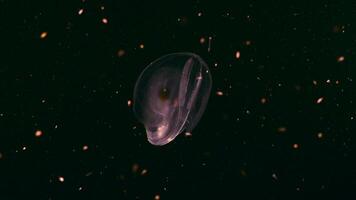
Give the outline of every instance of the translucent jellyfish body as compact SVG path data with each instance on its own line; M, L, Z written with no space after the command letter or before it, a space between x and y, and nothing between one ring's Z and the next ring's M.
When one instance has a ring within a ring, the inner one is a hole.
M154 145L164 145L172 141L178 135L184 131L191 132L200 119L206 107L210 95L212 80L210 72L207 65L198 55L191 53L173 53L161 57L149 64L140 75L136 83L134 91L134 102L133 109L138 120L143 123L146 130L148 141Z

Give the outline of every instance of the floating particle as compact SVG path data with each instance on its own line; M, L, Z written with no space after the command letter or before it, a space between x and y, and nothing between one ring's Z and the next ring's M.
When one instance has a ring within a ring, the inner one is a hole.
M211 50L211 43L212 37L207 38L209 39L208 48L208 52L212 51Z
M63 176L59 176L58 178L59 182L64 182L64 177Z
M206 41L205 37L201 37L199 40L200 44L204 44Z
M223 96L223 92L221 91L217 91L216 94L218 96Z
M35 137L41 137L43 134L44 133L40 130L36 130L38 131L35 131Z
M139 167L139 165L135 163L136 164L133 164L131 169L133 173L136 173L138 171Z
M102 21L103 24L108 24L108 19L107 18L103 18Z
M144 49L144 44L140 44L139 47L140 49Z
M239 59L241 55L240 51L236 51L235 56L236 59Z
M331 80L329 79L325 81L327 82L325 83L331 83Z
M84 11L84 9L81 9L78 11L78 15L82 15Z
M260 101L262 105L263 104L267 103L267 99L263 97L263 99L262 97Z
M155 195L154 200L160 200L160 195L156 194L158 195Z
M298 149L299 148L299 144L296 143L291 146L295 149Z
M100 7L102 11L103 10L106 8L103 6Z
M124 56L125 55L125 51L123 49L119 49L117 53L117 56L120 57Z
M318 104L320 104L324 99L325 98L321 97L317 99L316 102Z
M188 137L192 136L191 132L185 132L185 136Z
M251 45L251 41L250 40L246 40L245 43L246 46L250 46Z
M323 139L323 134L324 133L321 132L317 133L317 138L321 139L322 137Z
M40 38L43 39L47 37L48 33L49 32L43 32L40 34Z
M315 80L312 81L313 85L317 85L317 81Z
M202 16L202 12L199 12L198 15L199 17Z
M147 174L148 171L145 169L144 169L141 171L141 175L143 175Z
M344 33L345 31L345 26L343 25L337 25L333 26L333 32L336 33Z
M27 150L27 148L28 147L24 146L22 148L23 151Z
M283 133L287 131L287 128L285 127L279 127L277 130L278 133Z
M128 100L127 103L127 104L130 108L132 105L132 100Z
M335 83L336 84L338 85L340 82L339 80L336 80Z
M343 62L345 59L345 57L343 56L339 56L337 59L338 62Z
M240 175L246 177L247 176L247 172L243 169L240 170Z
M179 17L177 20L180 24L184 26L185 25L188 23L188 18L185 16L181 16L183 17Z
M87 151L89 147L87 146L89 145L84 145L82 148L83 151Z
M273 172L272 177L274 180L278 180L278 178L276 174L274 173Z
M87 177L88 177L94 174L92 173L94 172L90 171L84 175Z

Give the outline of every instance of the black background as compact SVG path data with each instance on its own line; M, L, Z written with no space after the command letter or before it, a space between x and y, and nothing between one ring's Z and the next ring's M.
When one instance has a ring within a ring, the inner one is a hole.
M291 199L328 198L355 199L356 171L354 146L356 115L355 101L356 93L355 47L356 43L356 1L302 1L298 3L273 1L129 1L90 0L56 1L20 1L0 0L0 193L0 200L16 199L128 199L172 199ZM143 126L136 120L128 103L132 98L134 84L141 71L153 60L163 55L175 52L193 52L201 56L209 65L213 79L212 93L205 113L190 137L183 134L167 145L159 147L148 144ZM42 137L34 137L37 130L43 131ZM236 50L241 52L240 59L235 57ZM207 50L211 36L211 51ZM126 53L118 57L119 49ZM40 37L43 32L48 32L45 38ZM103 17L109 20L107 24L102 22ZM84 9L82 15L78 14L79 9ZM205 43L199 42L203 36Z

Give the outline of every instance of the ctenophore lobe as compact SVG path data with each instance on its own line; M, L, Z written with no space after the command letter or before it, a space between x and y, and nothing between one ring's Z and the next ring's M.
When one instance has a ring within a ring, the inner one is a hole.
M144 124L149 142L154 145L165 145L171 141L184 130L190 132L196 125L200 119L206 107L210 95L212 80L210 72L207 65L198 55L191 53L173 53L161 57L149 64L140 75L136 83L134 91L134 103L133 107L135 115L140 122Z

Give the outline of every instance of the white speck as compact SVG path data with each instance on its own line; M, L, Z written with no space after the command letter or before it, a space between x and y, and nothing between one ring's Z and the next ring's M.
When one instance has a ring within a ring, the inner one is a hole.
M210 35L209 39L208 48L208 52L212 51L211 50L211 43L212 37Z
M82 15L84 11L84 9L81 9L78 11L78 15Z
M187 136L188 137L193 135L189 132L187 132L186 131L185 136Z
M317 99L316 103L319 104L323 101L323 99L325 98L321 97Z
M60 182L64 182L64 177L63 176L59 176L58 179Z
M274 180L278 180L278 178L276 174L274 173L273 172L272 177Z
M223 92L221 91L217 91L216 94L218 96L223 96Z
M240 51L236 51L235 55L236 59L239 59L241 55Z
M107 18L103 18L102 21L103 24L107 24L108 23L108 19Z

